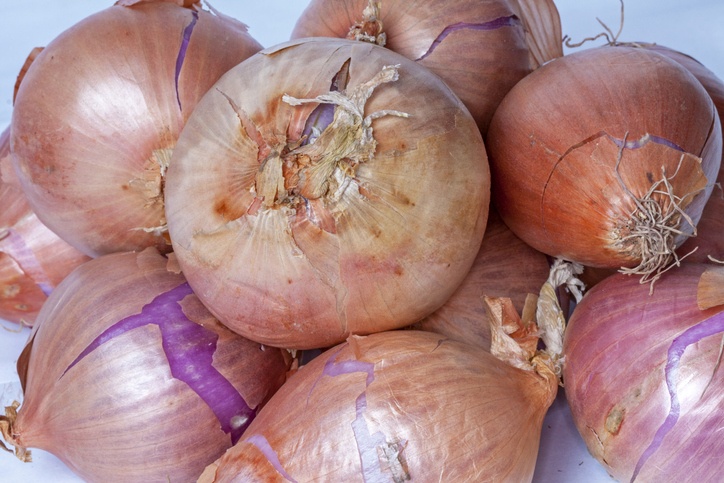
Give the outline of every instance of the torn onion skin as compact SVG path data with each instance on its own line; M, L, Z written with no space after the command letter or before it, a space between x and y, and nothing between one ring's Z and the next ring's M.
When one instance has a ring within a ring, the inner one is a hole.
M565 333L563 379L574 422L592 455L619 481L717 481L724 471L723 459L711 457L724 451L721 429L724 424L724 379L718 366L724 333L724 292L722 288L722 268L711 264L683 263L680 267L663 274L657 282L653 294L635 278L620 274L611 275L590 289L574 310ZM717 298L719 305L701 302Z
M143 251L112 254L93 259L72 272L51 295L41 312L18 368L25 396L13 420L0 418L5 445L14 446L17 456L26 457L28 448L40 448L57 456L85 481L194 481L206 466L235 443L261 407L284 382L290 359L285 351L259 345L227 330L206 310L192 292L171 256L169 260L151 247Z
M441 308L412 326L417 329L440 333L453 340L475 345L490 351L491 342L490 323L482 296L511 298L516 311L522 313L528 294L538 294L548 277L550 268L547 256L531 247L518 238L502 221L495 210L491 208L482 244L471 269L460 286Z
M563 55L560 19L557 9L552 1L464 0L387 0L380 2L365 0L312 0L297 21L291 35L292 39L320 36L375 41L431 70L442 78L463 101L471 112L482 132L485 133L495 109L509 89L536 67L549 60ZM379 9L373 23L362 14L368 5L376 3Z
M198 481L202 483L240 481L311 481L323 476L326 481L531 481L535 467L543 418L557 391L557 380L550 372L547 378L535 372L515 368L474 346L447 339L443 336L425 331L406 330L351 337L348 341L326 351L303 367L273 396L236 445L206 469Z
M407 326L437 310L461 283L474 261L482 240L489 208L489 171L484 143L474 121L457 96L436 75L390 50L372 44L341 39L317 38L288 42L256 54L229 71L200 102L181 134L167 177L166 212L174 250L191 286L206 306L230 329L264 344L292 349L326 348L343 341L351 334L365 334ZM318 96L335 99L346 107L315 100ZM335 118L317 114L332 107Z
M681 255L687 255L687 260L693 262L710 262L712 258L719 261L724 260L724 218L722 214L724 210L724 171L720 168L716 180L716 185L704 209L701 217L697 225L697 235L685 241L679 250ZM654 44L636 43L644 48L656 51L676 61L688 69L702 84L711 97L716 107L720 120L724 119L724 82L705 66L695 59L683 53L661 45Z
M198 100L223 73L261 48L239 21L201 9L200 3L184 7L163 1L143 1L127 6L116 4L84 19L59 35L38 54L18 90L11 123L11 144L14 165L30 204L41 221L74 247L92 257L113 252L139 250L150 245L167 252L171 250L165 226L163 192L165 168L180 131Z
M679 64L661 54L637 48L607 46L574 52L542 66L513 87L496 111L487 138L493 181L493 202L507 225L523 240L544 253L590 266L616 269L626 267L646 277L672 262L672 253L690 236L712 191L721 162L722 140L720 121L713 102L696 78Z
M40 309L50 293L62 280L72 270L90 258L67 243L50 230L39 220L30 207L18 181L11 163L9 152L9 127L0 136L0 208L0 279L0 319L29 326L33 325Z

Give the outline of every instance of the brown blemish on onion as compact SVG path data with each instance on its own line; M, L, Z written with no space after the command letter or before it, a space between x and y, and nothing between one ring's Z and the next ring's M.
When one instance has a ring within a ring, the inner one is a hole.
M619 432L625 416L625 408L614 407L609 413L606 418L604 426L607 432L611 435L617 435Z

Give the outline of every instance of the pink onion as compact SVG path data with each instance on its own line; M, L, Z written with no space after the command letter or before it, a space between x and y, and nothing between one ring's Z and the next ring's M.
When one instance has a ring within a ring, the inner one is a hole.
M644 279L655 276L676 261L676 249L690 236L712 191L722 158L722 134L714 103L695 77L679 64L658 53L642 49L606 46L579 51L551 61L530 74L511 90L495 112L487 138L493 178L493 199L505 223L523 240L544 253L594 267L625 268L628 273L642 274Z
M23 460L29 456L26 448L39 448L55 454L85 481L191 481L236 441L263 404L285 380L289 360L283 351L258 345L231 332L212 317L195 296L174 262L150 248L139 253L129 252L101 256L78 267L53 291L40 313L30 341L17 365L24 391L23 405L8 407L0 422L3 437Z
M724 472L723 460L717 457L724 449L721 431L724 426L724 382L719 365L724 334L724 268L707 264L684 264L660 276L653 294L635 278L616 273L591 288L574 310L565 333L563 378L574 421L589 450L617 480L624 481L717 481Z
M321 36L373 41L405 56L439 75L465 103L484 134L495 109L510 88L533 69L549 60L563 55L559 13L552 1L509 0L386 0L381 2L365 0L312 0L297 21L292 34L292 38Z
M526 244L512 233L502 221L495 210L490 210L485 233L481 247L471 269L460 286L444 305L432 314L413 326L418 329L435 332L444 335L450 339L477 345L489 351L491 343L490 323L483 297L509 297L518 313L523 312L528 294L538 294L549 275L549 263L547 257Z
M12 167L9 152L9 128L0 135L0 229L0 319L28 325L33 325L38 312L50 293L71 270L90 258L72 247L47 228L32 211L22 190Z
M18 91L13 112L11 143L15 165L31 206L43 223L79 250L91 256L154 246L163 251L170 251L165 225L163 198L164 173L179 132L198 100L224 72L261 48L241 23L219 13L202 10L198 1L184 7L163 1L120 2L86 18L58 36L37 56Z
M321 478L326 481L531 481L535 467L543 418L557 391L557 379L549 367L539 360L538 371L519 369L474 346L451 340L430 332L406 330L351 337L345 342L324 352L293 375L271 399L234 447L206 469L199 482L246 481L310 481Z
M476 124L460 100L435 74L400 55L372 44L339 39L321 38L288 42L256 54L229 71L199 103L180 136L167 177L166 214L173 247L189 283L205 305L226 325L243 336L270 345L295 349L330 347L353 334L363 334L407 326L439 308L462 282L480 247L489 207L489 174L485 147Z

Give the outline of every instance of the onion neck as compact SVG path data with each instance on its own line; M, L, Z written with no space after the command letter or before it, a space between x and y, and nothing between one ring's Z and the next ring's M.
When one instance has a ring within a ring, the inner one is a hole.
M556 290L563 285L580 301L584 284L576 277L583 272L583 267L579 264L557 259L551 267L548 280L543 285L538 295L528 294L522 315L518 314L510 298L497 297L483 297L491 327L491 353L501 360L522 370L535 372L554 386L562 384L563 340L566 324L566 317L561 308ZM543 342L544 348L538 349L539 340Z
M299 99L284 94L283 101L293 106L311 103L331 104L335 107L333 119L310 144L288 146L284 150L272 149L262 163L255 181L256 205L266 209L272 209L279 206L290 206L294 207L318 200L338 200L350 186L356 185L354 179L357 166L373 158L377 144L373 135L372 120L389 115L408 118L408 114L390 110L378 111L366 116L364 112L366 102L379 85L398 80L398 66L386 66L368 81L357 85L349 91L331 91L312 99Z
M352 25L347 35L347 39L351 40L367 42L382 46L386 45L386 33L383 32L383 24L380 18L381 2L378 0L369 0L368 4L363 11L361 20Z
M18 401L14 401L11 406L5 406L5 415L0 417L0 434L7 444L14 446L14 453L18 459L24 462L32 462L31 451L18 442L19 436L14 429L17 419L17 409L20 405ZM0 448L10 452L12 451L0 440Z

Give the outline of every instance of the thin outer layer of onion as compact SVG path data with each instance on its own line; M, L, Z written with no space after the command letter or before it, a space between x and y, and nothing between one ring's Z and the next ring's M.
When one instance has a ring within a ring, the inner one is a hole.
M239 21L201 9L197 2L187 8L162 1L144 1L128 6L117 4L84 19L55 38L38 54L18 90L12 118L11 148L14 163L30 205L43 223L73 246L90 256L154 246L163 251L170 251L165 225L163 198L164 173L179 132L199 99L223 73L261 48Z
M195 297L172 257L168 259L151 247L141 252L127 252L101 256L78 267L57 287L41 310L29 342L17 364L25 398L19 408L9 407L0 422L3 437L20 458L27 459L29 448L39 448L54 454L86 481L193 481L202 471L236 441L264 403L284 383L289 361L284 351L263 346L238 336L221 325Z
M546 64L515 85L497 109L487 137L493 180L493 200L504 221L520 238L544 253L594 267L623 268L647 277L672 262L674 252L691 234L712 191L722 157L722 135L719 118L712 100L695 77L682 66L660 54L629 47L601 47L575 52Z
M563 378L574 421L589 450L616 479L624 481L717 481L724 471L721 458L711 457L724 452L724 440L721 436L724 418L721 408L724 401L724 380L719 365L724 334L724 301L722 288L722 268L708 264L683 263L680 267L663 274L652 294L634 278L619 273L608 277L589 290L574 310L565 333ZM717 294L713 303L700 303Z
M167 219L175 253L192 287L207 307L225 324L242 335L266 344L296 349L329 347L346 339L351 333L363 334L407 326L439 308L465 278L480 247L489 208L489 173L485 148L475 122L457 96L434 74L396 53L372 44L340 39L320 38L290 42L258 53L228 72L200 102L182 133L169 169L166 196ZM324 104L317 96L345 104L332 106L336 120L316 126L321 133L310 130L313 142L303 134Z
M0 228L0 319L32 326L39 311L49 294L70 271L90 258L68 244L45 226L32 211L20 186L10 161L9 150L9 128L0 135Z
M495 109L510 88L533 69L549 60L563 55L560 19L553 1L503 0L387 0L380 2L365 0L312 0L297 21L292 34L293 39L318 36L360 39L352 30L356 28L376 42L384 34L384 46L416 62L440 76L462 100L471 112L484 134ZM371 19L364 20L363 10L377 3L379 12Z
M206 470L199 481L310 481L322 475L329 481L530 481L535 467L543 418L557 391L557 379L552 373L541 374L512 367L479 348L424 331L407 330L378 333L363 337L353 336L345 342L326 351L303 367L274 395L237 444Z

